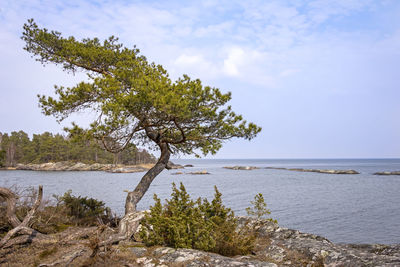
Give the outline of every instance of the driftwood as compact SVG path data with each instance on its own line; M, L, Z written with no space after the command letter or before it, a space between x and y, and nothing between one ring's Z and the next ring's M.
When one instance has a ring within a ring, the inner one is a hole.
M18 197L17 195L16 195L10 190L8 188L0 187L0 195L7 203L7 207L6 216L8 221L11 225L14 228L18 226L21 222L16 216L16 204Z
M137 229L139 225L140 221L144 216L144 213L140 212L132 212L130 213L125 215L121 220L119 224L119 226L118 233L110 236L109 238L101 242L100 242L99 246L105 246L125 240L129 239L133 236Z
M43 194L43 188L40 184L37 197L35 203L22 222L17 218L15 213L16 207L16 201L18 198L15 194L8 189L4 188L0 188L0 196L6 200L7 204L7 213L6 215L9 222L14 228L7 233L5 237L0 241L0 248L4 246L15 234L20 233L35 236L41 234L36 231L28 226L30 221L34 216L42 200Z
M83 255L86 251L86 249L80 249L68 254L67 254L61 257L62 258L52 263L44 263L39 265L39 267L47 267L54 266L62 264L64 266L69 266L75 258L76 258Z
M52 262L46 263L42 263L38 266L43 266L70 265L75 259L85 255L91 258L96 257L101 248L107 249L108 246L131 238L138 228L140 220L144 217L144 213L138 212L134 210L123 217L119 224L118 229L112 229L104 225L101 227L93 227L67 230L63 233L60 233L58 238L64 245L71 244L75 244L77 239L88 238L97 233L93 243L86 248L87 244L80 243L79 246ZM0 241L0 251L6 251L16 245L30 243L34 241L38 241L55 242L53 237L41 233L35 230L30 227L30 222L34 217L41 203L43 196L43 187L39 186L38 194L34 204L21 223L16 214L16 204L19 197L9 189L0 187L0 196L6 203L7 207L6 217L9 224L13 227ZM107 228L107 233L103 232ZM91 254L87 253L91 250Z

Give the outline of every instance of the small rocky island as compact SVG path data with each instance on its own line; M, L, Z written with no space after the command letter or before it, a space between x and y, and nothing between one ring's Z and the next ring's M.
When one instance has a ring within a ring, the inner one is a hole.
M373 174L375 175L400 175L400 171L386 171L382 172L377 172Z
M291 168L273 167L266 167L266 169L283 170L293 171L302 172L312 172L328 174L358 174L360 173L354 170L335 170L317 169L311 169L295 168Z
M252 166L224 166L226 167L222 167L226 169L237 170L250 170L259 169L258 167Z

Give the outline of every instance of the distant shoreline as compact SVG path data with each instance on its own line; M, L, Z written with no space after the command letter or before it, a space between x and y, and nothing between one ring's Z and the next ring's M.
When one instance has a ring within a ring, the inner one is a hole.
M48 162L50 163L34 164L18 164L12 167L6 167L0 168L0 170L17 170L40 171L104 171L114 173L122 173L143 172L148 170L155 165L152 163L131 165L115 164L101 164L99 163L87 164L79 162Z
M101 164L99 163L87 164L79 162L74 162L65 161L61 162L51 162L39 164L18 164L12 167L2 167L0 170L18 170L41 171L104 171L112 173L126 173L143 172L148 170L154 166L154 163L149 163L132 165L116 164ZM225 169L238 170L250 170L260 169L281 170L285 171L308 172L327 174L343 174L350 175L361 174L357 171L352 169L347 170L329 169L320 169L298 168L274 167L239 166L224 166ZM375 175L379 175L383 176L394 175L400 176L400 171L380 171L372 174ZM170 162L169 163L169 168L174 169L179 169L184 168L184 166ZM188 166L193 167L190 164Z

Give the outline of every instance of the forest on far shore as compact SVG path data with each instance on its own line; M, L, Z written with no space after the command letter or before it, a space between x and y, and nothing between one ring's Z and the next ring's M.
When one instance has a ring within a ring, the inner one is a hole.
M32 140L24 131L14 131L9 134L0 132L0 167L10 167L20 163L24 164L33 163L41 163L67 161L71 161L87 163L116 164L122 164L131 165L143 163L154 163L156 160L154 156L144 149L137 148L134 144L130 144L122 151L118 153L112 153L105 150L99 143L94 140L77 140L69 138L60 134L53 134L49 132L45 132L41 134L33 134Z

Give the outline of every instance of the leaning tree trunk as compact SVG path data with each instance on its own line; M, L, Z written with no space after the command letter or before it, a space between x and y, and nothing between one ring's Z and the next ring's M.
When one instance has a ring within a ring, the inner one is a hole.
M139 183L134 190L129 192L126 199L125 210L125 216L121 220L119 224L119 230L117 235L113 236L106 240L100 243L100 245L105 245L127 239L131 237L136 231L140 221L144 216L144 214L136 211L136 205L142 198L147 191L155 177L163 171L167 167L169 160L170 156L170 152L167 143L159 143L161 154L157 162L142 178Z
M162 172L166 167L168 163L170 157L170 153L168 147L166 143L159 144L161 150L161 154L159 159L155 165L143 176L139 183L134 190L129 192L126 199L125 210L125 215L131 213L136 212L136 205L142 198L147 191L150 185L156 176Z

